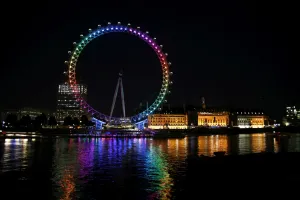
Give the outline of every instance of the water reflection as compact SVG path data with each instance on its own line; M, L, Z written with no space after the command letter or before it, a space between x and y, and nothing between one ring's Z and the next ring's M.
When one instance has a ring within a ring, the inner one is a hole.
M4 139L4 142L1 144L0 142L0 172L12 171L17 170L22 170L27 168L31 161L32 153L32 142L34 142L34 140L22 139Z
M189 137L182 139L125 139L93 138L63 139L45 140L37 139L36 141L23 139L12 139L0 140L0 178L2 173L12 171L31 170L35 173L25 175L32 180L36 180L43 187L51 180L50 186L53 199L97 199L108 196L112 199L173 199L182 187L187 174L186 158L191 155L197 156L202 155L213 156L214 152L219 151L224 151L228 154L240 154L255 153L265 151L271 152L286 151L300 151L300 135L293 134L291 138L278 140L271 134L244 134L228 136L224 135Z
M168 168L168 163L166 159L166 155L162 152L162 150L161 146L154 146L151 142L149 149L151 150L147 153L146 162L146 172L145 176L149 181L151 185L151 187L146 190L150 193L148 197L150 199L169 199L170 196L171 198L171 188L173 184L173 180L170 175Z
M182 145L177 148L185 148L182 146L186 146L186 155L198 155L213 156L215 152L219 151L223 151L227 154L244 154L266 152L293 151L300 151L299 145L300 143L299 139L300 135L294 134L291 138L287 139L280 139L280 141L275 139L273 134L260 133L258 134L252 134L226 135L216 135L193 137L188 137L186 140L188 144ZM284 143L288 142L288 144Z
M199 136L198 139L198 155L203 155L212 156L214 152L221 151L226 151L227 153L228 145L228 137L225 135L216 135L214 136Z
M63 173L62 179L59 182L59 184L61 188L62 193L60 199L63 200L68 200L73 199L72 196L75 190L74 169L65 169Z
M251 146L252 144L251 148L253 153L262 152L266 150L266 143L265 138L266 140L266 134L251 134Z

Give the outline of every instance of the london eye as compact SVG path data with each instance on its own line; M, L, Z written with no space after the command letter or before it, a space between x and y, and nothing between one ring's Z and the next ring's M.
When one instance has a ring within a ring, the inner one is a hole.
M89 28L89 33L86 35L80 35L81 39L78 43L74 42L74 49L68 52L70 56L69 61L64 61L68 66L68 81L72 91L77 101L80 105L87 113L100 120L105 121L113 120L116 121L120 120L120 118L107 115L100 112L95 109L90 105L87 102L81 95L77 84L76 75L76 66L80 55L84 49L90 42L99 37L105 34L114 33L127 33L133 35L147 43L156 53L161 65L162 71L162 83L161 88L158 95L152 104L141 112L133 116L129 117L132 123L136 123L145 119L151 114L155 111L160 108L161 104L166 103L166 97L169 92L170 94L170 84L172 84L170 77L172 74L169 69L171 63L167 61L167 53L164 53L162 49L162 45L157 44L156 38L151 38L148 32L144 32L140 30L140 27L135 28L130 25L122 25L119 21L117 24L113 24L109 23L104 26L98 25L97 29L93 30Z

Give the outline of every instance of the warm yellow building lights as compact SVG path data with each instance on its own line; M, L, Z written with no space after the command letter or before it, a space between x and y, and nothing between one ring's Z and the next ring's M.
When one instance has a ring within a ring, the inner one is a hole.
M148 116L148 128L153 129L187 129L188 125L188 116L185 114L154 114Z
M198 126L205 126L214 127L212 126L219 127L227 127L229 124L229 113L227 112L198 112Z

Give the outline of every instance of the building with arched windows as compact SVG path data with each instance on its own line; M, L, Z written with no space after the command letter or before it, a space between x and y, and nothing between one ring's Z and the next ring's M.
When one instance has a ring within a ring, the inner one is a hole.
M230 115L231 121L231 126L235 127L244 128L264 128L264 127L269 125L268 121L268 117L262 111L246 110L238 110L240 111L235 111L231 112L231 117Z
M153 129L187 129L188 127L188 116L185 114L154 114L148 116L148 128Z
M218 127L227 127L229 124L229 112L223 111L205 110L198 112L198 126Z

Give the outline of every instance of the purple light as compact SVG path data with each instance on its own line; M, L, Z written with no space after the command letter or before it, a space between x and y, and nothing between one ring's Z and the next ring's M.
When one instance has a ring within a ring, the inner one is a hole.
M105 33L116 32L128 32L134 35L138 35L139 38L141 38L151 46L155 51L158 55L159 59L162 64L162 67L167 69L164 62L164 61L168 59L164 59L166 55L163 52L162 48L156 43L155 38L153 40L148 34L150 33L146 32L144 33L139 29L141 28L136 29L129 26L125 26L119 25L118 26L108 25L107 27L101 28L93 32L88 35L88 37L82 39L81 43L77 46L80 46L81 48L86 46L87 42L87 41L91 41L95 38ZM74 86L73 92L76 99L85 110L93 115L96 114L101 114L99 115L105 119L108 117L106 115L102 114L91 107L81 96L78 88ZM70 65L69 73L74 71L74 75L70 76L69 77L69 82L73 87L75 83L76 85L75 73L75 69L77 58L80 54L82 49L74 51L74 59L72 56L71 61L76 63ZM140 120L141 117L148 115L148 114L153 112L153 110L149 109L146 111L139 114L130 118L134 121Z

